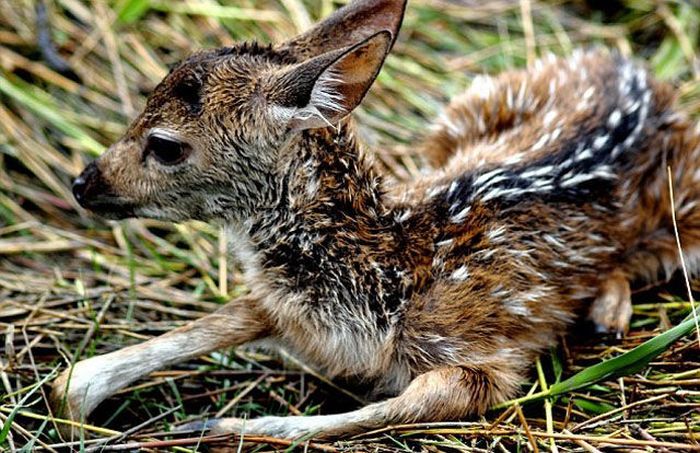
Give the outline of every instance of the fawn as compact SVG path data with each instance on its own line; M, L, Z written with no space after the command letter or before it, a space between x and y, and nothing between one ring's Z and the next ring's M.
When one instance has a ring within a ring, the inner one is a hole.
M289 437L338 437L402 422L447 420L480 413L515 394L532 360L585 311L600 328L624 333L631 315L630 282L661 282L679 267L671 217L667 167L672 168L679 230L690 261L700 259L700 132L690 120L673 108L673 88L650 79L646 70L617 54L600 51L577 52L568 59L546 58L525 71L511 71L495 78L480 77L447 107L419 148L432 166L422 176L407 182L391 182L356 141L348 114L362 101L397 37L405 7L405 0L358 0L340 9L306 33L274 47L251 44L198 52L183 61L159 84L125 135L76 179L72 190L82 206L107 218L146 217L179 221L188 219L217 220L229 227L231 248L241 264L250 293L229 302L217 312L147 342L78 362L55 381L52 397L64 416L80 420L112 393L154 370L218 349L260 340L286 348L328 375L357 378L389 398L340 415L210 419L201 429Z

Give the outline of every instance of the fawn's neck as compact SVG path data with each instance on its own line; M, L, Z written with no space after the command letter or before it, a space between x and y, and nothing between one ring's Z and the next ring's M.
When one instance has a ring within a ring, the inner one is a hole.
M380 175L362 152L345 126L337 131L329 129L306 132L281 152L290 160L280 178L276 204L256 214L246 223L243 235L248 247L239 256L245 266L261 284L273 284L295 294L304 293L319 301L344 305L361 303L371 311L378 310L386 318L399 309L409 296L415 284L415 264L432 258L409 238L415 233L405 228L397 211L385 201Z

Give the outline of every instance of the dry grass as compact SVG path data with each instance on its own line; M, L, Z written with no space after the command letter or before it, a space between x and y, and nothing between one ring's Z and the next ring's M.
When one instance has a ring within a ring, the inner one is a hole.
M91 418L83 439L68 446L59 438L46 404L46 383L58 367L75 360L133 344L204 315L243 291L235 266L223 254L220 230L201 223L174 225L151 221L103 222L78 209L69 192L69 184L88 160L116 139L170 65L195 48L227 45L239 40L277 41L294 34L337 6L328 0L229 1L57 0L48 3L52 38L71 69L61 74L49 66L38 50L33 0L0 0L0 279L0 331L5 334L0 361L0 424L21 404L2 448L14 451L108 448L191 451L214 443L218 439L174 437L166 431L180 423L218 413L251 417L267 414L328 413L358 407L360 398L288 358L241 350L223 351L153 374L105 402ZM358 116L364 138L394 173L408 177L417 170L408 146L448 98L463 89L475 74L522 66L535 56L550 52L567 55L574 47L603 44L646 59L659 78L675 80L683 107L695 115L700 114L700 11L694 0L579 2L412 0L400 40ZM691 336L676 343L641 372L547 401L493 411L484 418L465 422L392 427L346 442L310 446L317 449L359 451L606 450L610 449L675 451L700 447L700 357L697 340ZM633 347L679 321L690 309L681 284L638 295L630 334L623 340L594 336L582 328L534 367L531 383L523 391L536 392L557 380ZM248 438L250 449L290 449L295 445L275 439ZM607 5L604 12L589 5Z

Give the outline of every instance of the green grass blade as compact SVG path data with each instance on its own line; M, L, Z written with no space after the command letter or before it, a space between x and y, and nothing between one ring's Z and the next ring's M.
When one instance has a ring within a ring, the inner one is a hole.
M676 341L694 330L695 326L694 320L691 315L674 328L662 333L625 353L587 368L566 380L552 385L549 390L549 397L577 390L607 379L612 379L633 374L641 370L654 358L666 350Z
M609 412L616 408L610 404L601 402L593 401L581 398L573 398L573 404L580 410L589 414L593 413L597 415Z
M209 4L190 3L168 2L159 1L161 2L154 2L151 7L159 11L178 14L193 15L198 15L221 19L233 19L245 21L268 22L284 22L284 16L278 12L273 10L266 10L250 8L243 8L235 6L224 6L208 3Z
M128 24L133 23L139 20L150 10L151 4L151 0L122 0L116 5L117 18L120 23Z
M670 330L660 334L625 353L587 368L564 381L555 383L547 390L524 396L495 405L492 409L501 409L517 404L525 404L540 400L544 398L549 398L591 386L603 380L614 379L636 373L648 365L650 361L670 347L674 342L693 331L695 327L695 322L692 313L679 324Z
M0 74L0 92L20 103L48 121L62 132L76 140L85 150L96 156L101 154L104 150L104 146L92 138L80 127L65 119L59 111L46 104L28 90L14 84Z
M58 367L57 367L35 384L32 387L27 393L15 406L9 414L4 425L0 431L0 444L3 444L9 434L10 428L15 417L26 401L44 384L56 376Z

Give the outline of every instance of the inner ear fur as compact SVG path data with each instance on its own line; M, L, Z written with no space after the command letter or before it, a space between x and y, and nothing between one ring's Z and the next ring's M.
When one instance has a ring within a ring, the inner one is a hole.
M296 65L283 73L277 80L270 100L277 117L284 117L290 128L298 130L329 126L336 123L359 105L377 76L388 53L392 42L392 34L388 31L382 31L349 48L332 51Z
M406 6L406 0L356 0L341 8L307 31L296 37L278 46L279 49L295 54L300 61L315 57L336 50L352 46L382 31L389 31L391 35L390 49L393 45L399 32Z

